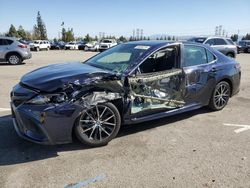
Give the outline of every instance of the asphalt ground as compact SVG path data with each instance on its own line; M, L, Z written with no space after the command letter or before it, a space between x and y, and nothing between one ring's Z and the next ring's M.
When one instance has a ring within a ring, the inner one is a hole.
M15 187L71 187L125 187L147 187L151 188L178 187L250 187L250 54L240 54L236 57L242 68L241 91L235 96L231 98L228 104L222 111L212 112L204 108L155 121L122 127L118 137L111 141L107 146L98 148L88 148L77 142L71 144L52 146L44 146L28 142L21 139L15 133L11 119L9 107L9 94L13 86L18 83L22 75L39 67L51 64L74 61L82 61L96 54L92 52L74 51L42 51L33 53L33 57L22 65L14 66L0 64L0 187L10 188Z

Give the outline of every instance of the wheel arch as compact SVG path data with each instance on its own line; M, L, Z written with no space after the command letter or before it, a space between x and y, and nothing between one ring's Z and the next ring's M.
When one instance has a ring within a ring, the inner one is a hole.
M9 52L5 55L5 59L7 62L8 57L13 54L17 54L23 61L23 58L19 52L15 51L11 51Z
M216 83L216 85L221 82L223 81L227 82L230 86L230 98L232 96L233 88L233 84L232 79L228 77L225 77L221 79Z
M106 93L106 97L110 97L111 98L110 100L107 98L103 100L103 99L98 101L94 101L94 104L92 105L96 105L98 104L110 102L111 103L116 107L120 115L121 119L121 126L123 123L123 117L124 103L122 97L118 97L117 93L115 93L109 92L111 93ZM77 122L82 114L82 113L83 112L79 113L77 117L76 117L73 125L72 126L71 131L71 135L72 141L77 140L74 130L76 125L77 125ZM95 93L102 94L103 94L103 92L97 92ZM115 98L112 98L113 96L114 93L116 96ZM93 94L89 96L94 96L94 94Z

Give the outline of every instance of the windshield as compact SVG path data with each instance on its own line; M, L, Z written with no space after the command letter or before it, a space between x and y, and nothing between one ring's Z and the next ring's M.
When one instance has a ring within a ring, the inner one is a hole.
M86 64L94 66L100 68L116 72L116 73L121 74L125 71L130 64L135 61L146 51L151 47L147 45L127 44L121 44L119 45L114 47L108 50L103 52L92 58L87 61L86 60Z
M112 41L110 40L102 40L102 43L112 43Z

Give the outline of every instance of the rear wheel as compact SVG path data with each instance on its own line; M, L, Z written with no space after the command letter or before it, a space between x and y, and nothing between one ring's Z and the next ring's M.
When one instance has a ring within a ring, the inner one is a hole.
M233 58L235 57L233 53L227 53L226 56Z
M231 88L228 82L224 81L220 81L216 86L211 97L210 101L209 106L212 110L216 110L217 111L222 109L226 106L231 94Z
M121 122L121 118L119 112L115 106L111 103L106 103L102 104L99 104L91 108L84 111L83 112L77 121L75 127L75 133L77 137L82 143L87 145L96 147L105 145L116 136L120 128Z
M11 65L16 65L21 63L22 61L22 57L21 59L20 55L16 54L10 54L7 58L8 63L13 64Z
M248 47L247 52L250 53L250 48L249 49Z

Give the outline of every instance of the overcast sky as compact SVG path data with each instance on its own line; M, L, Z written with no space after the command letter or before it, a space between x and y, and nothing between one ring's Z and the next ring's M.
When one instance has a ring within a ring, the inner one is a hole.
M240 35L250 33L250 0L190 0L186 1L160 0L69 0L1 0L0 7L0 33L6 32L12 23L17 27L21 25L27 30L32 30L33 26L36 22L37 11L39 10L46 25L49 38L58 37L58 33L61 29L61 24L64 20L65 28L72 27L76 36L83 36L88 33L93 36L99 34L99 32L104 32L108 35L120 35L131 36L134 29L138 28L143 29L146 36L156 34L183 35L210 35L214 34L215 26L221 24L228 34L237 33L239 28Z

